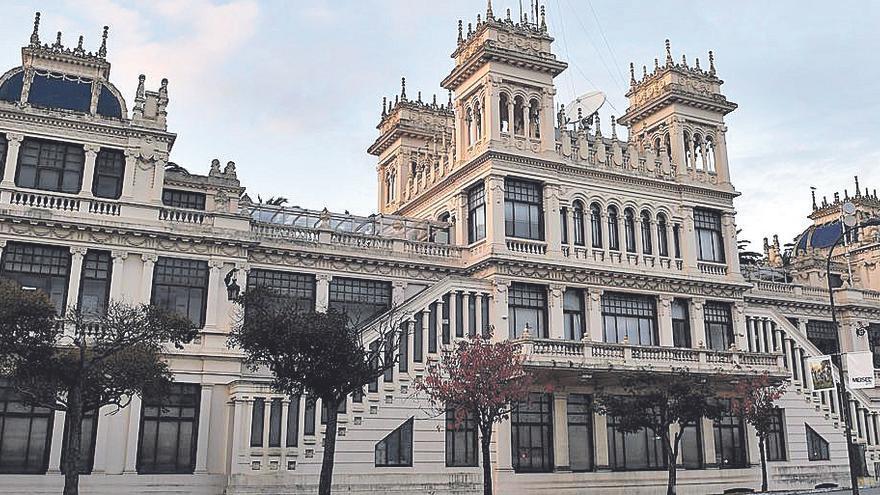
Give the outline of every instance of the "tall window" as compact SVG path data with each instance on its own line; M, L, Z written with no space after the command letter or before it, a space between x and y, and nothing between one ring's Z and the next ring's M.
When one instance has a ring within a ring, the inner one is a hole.
M634 211L628 207L624 212L624 221L625 239L626 251L632 253L636 253L635 225L634 222Z
M564 245L569 243L569 237L567 217L568 217L568 208L564 207L560 207L560 221L561 243Z
M573 207L573 234L574 244L582 246L585 245L585 234L584 211L583 203L579 201L575 201Z
M830 460L829 444L827 440L826 440L808 425L805 425L806 433L808 457L810 461L825 460Z
M469 189L467 193L468 207L468 228L469 242L472 243L485 238L486 234L486 220L485 189L484 184L480 182Z
M532 338L546 338L547 334L546 319L546 288L538 285L519 283L512 283L509 292L509 306L508 310L509 332L510 338L521 338L527 324Z
M199 328L204 326L207 300L208 280L208 263L204 261L163 257L159 257L154 268L152 303L167 310L174 311L189 318Z
M611 469L616 470L642 470L663 469L666 465L666 459L663 440L651 430L644 428L632 433L625 433L619 429L620 425L619 418L612 416L607 417L607 435Z
M409 419L375 445L375 467L412 467L413 436L413 428L414 418L410 417Z
M665 257L669 256L669 251L667 235L667 229L668 229L666 216L663 214L659 214L657 224L657 238L658 252L659 256Z
M47 408L26 405L23 400L4 379L0 379L0 474L43 474L47 471L53 419L53 411Z
M0 133L0 167L3 167L5 170L5 164L7 152L8 145L8 141L4 133ZM2 177L2 171L0 171L0 177Z
M105 149L101 149L98 153L96 158L92 192L94 196L102 198L117 199L121 196L125 167L125 159L124 154L121 150Z
M517 472L551 472L553 467L553 428L552 395L544 393L530 393L527 401L519 402L511 413L511 439L513 468Z
M608 217L608 226L609 250L620 251L618 221L618 210L614 205L608 207L607 213Z
M285 447L295 447L298 445L299 429L299 422L300 400L300 396L294 396L290 398L290 402L288 408L287 427L286 438Z
M162 199L163 205L177 208L182 208L198 210L205 210L206 196L204 193L189 191L169 189L163 189Z
M474 466L478 465L477 457L478 445L477 426L472 414L467 414L458 424L456 429L455 409L449 406L446 410L446 428L445 432L446 466L451 467Z
M728 350L734 341L733 328L730 308L729 304L720 302L708 301L704 307L705 324L707 345L709 349L724 351Z
M657 345L658 339L656 332L656 306L654 298L650 296L620 293L605 293L602 297L602 305L605 342L614 343L622 343L626 338L631 345Z
M775 408L770 418L770 426L768 436L766 440L766 452L768 461L783 461L787 459L784 426L784 409L779 408Z
M505 232L507 236L529 239L542 240L544 236L543 229L543 207L542 188L539 183L515 179L505 179Z
M79 310L86 314L104 314L108 306L112 265L110 253L106 251L88 250L83 261L79 299Z
M703 469L703 460L702 431L700 423L695 424L688 424L683 429L680 441L680 450L682 458L681 467L688 469Z
M95 410L84 411L81 423L80 449L79 470L80 474L90 474L93 468L96 442L98 417ZM65 469L65 451L69 440L70 416L66 414L62 442L62 452L60 466L63 473Z
M593 467L593 438L591 396L582 394L569 394L567 398L567 421L569 445L569 458L571 471L591 471Z
M728 410L718 419L714 421L714 432L716 456L716 462L719 468L739 468L746 467L746 459L744 426L742 420L733 413Z
M601 217L601 209L597 203L592 203L590 207L590 216L591 230L592 248L602 248L603 244L602 238Z
M313 311L315 307L315 275L273 270L253 269L248 272L247 283L248 290L261 287L271 290L279 302L295 306L298 311Z
M722 231L721 226L721 216L717 211L695 208L694 211L694 218L697 241L698 259L702 261L719 262L725 262Z
M563 309L565 338L569 340L581 340L584 335L584 296L583 291L579 289L570 288L565 290L563 297Z
M309 396L305 396L304 400L303 429L304 435L310 436L314 436L316 431L316 399Z
M673 337L673 342L675 347L688 348L692 348L690 323L688 305L687 300L677 299L673 299L671 310L672 315Z
M500 132L505 133L510 133L510 121L509 96L505 93L501 93L499 97L499 104L500 126Z
M524 99L520 96L516 96L514 99L514 135L524 135L525 130Z
M529 134L532 139L540 139L540 105L537 99L531 99L529 107Z
M263 441L265 422L265 398L259 397L254 399L252 409L250 447L263 447Z
M475 137L476 141L480 141L482 137L482 114L480 104L481 103L477 102L474 107L475 133Z
M0 276L12 279L19 283L23 287L41 290L46 293L55 307L58 314L62 314L65 308L70 262L70 253L69 248L63 247L9 242L3 252L2 269L0 269Z
M138 474L190 474L194 471L197 442L200 390L199 384L181 383L172 383L169 395L162 397L144 396L143 401L137 467Z
M469 106L466 111L465 119L466 127L466 142L468 146L472 145L474 140L473 135L473 111Z
M673 227L673 235L674 255L676 259L681 259L680 231L680 225L676 223Z
M391 306L391 282L371 280L335 277L330 281L329 292L329 308L346 313L354 324L364 323L376 316L388 310Z
M385 183L386 191L386 202L389 203L395 200L396 190L396 174L393 170L389 170L386 174L386 179Z
M833 322L818 320L808 320L806 327L807 335L808 339L824 354L836 354L840 352L838 333Z
M83 146L59 142L27 138L22 141L19 153L17 173L15 183L20 187L75 194L80 193L84 163L84 151Z
M642 252L649 255L653 253L652 237L652 233L650 213L646 210L641 212L641 226L642 248Z

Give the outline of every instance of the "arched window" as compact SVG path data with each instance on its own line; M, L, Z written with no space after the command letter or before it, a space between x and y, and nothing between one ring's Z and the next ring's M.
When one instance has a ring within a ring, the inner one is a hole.
M538 139L540 138L539 112L539 103L537 99L531 99L529 107L529 134L531 138Z
M705 141L705 151L707 167L707 171L715 173L716 171L715 148L713 140L711 136L706 136Z
M693 156L694 168L696 170L704 170L704 163L702 143L702 138L699 134L695 134L693 140L693 146L694 152Z
M671 144L670 138L669 134L665 134L664 137L664 144L666 148L666 153L668 158L671 160L672 157Z
M524 102L522 96L517 96L514 100L514 134L519 135L524 135L525 124L524 121Z
M609 249L612 250L619 251L620 249L619 241L618 212L617 208L613 205L608 207L607 211L608 219L608 227Z
M641 211L641 224L642 246L643 253L648 255L653 254L652 232L651 225L651 220L650 213L646 210Z
M573 211L573 230L574 244L576 245L585 246L584 213L584 205L579 201L575 201Z
M658 157L660 153L661 141L659 137L656 137L654 141L653 150Z
M396 188L396 173L392 170L387 173L386 178L386 202L389 203L395 200Z
M636 253L635 230L634 217L635 213L631 208L627 208L624 212L625 243L626 251L632 253Z
M475 133L475 141L480 141L482 137L482 116L481 107L479 102L477 102L474 107Z
M665 257L669 256L667 234L667 222L665 214L658 214L657 227L657 240L659 255Z
M590 207L590 221L591 225L592 247L597 248L601 248L603 244L602 238L601 219L601 207L596 203L592 203Z
M472 109L468 107L466 114L466 142L469 147L473 142L473 128L472 130L473 116Z
M690 169L693 168L692 148L692 144L690 140L690 136L688 132L685 131L683 134L684 156L684 164L686 169Z
M505 133L510 132L510 121L509 96L505 93L501 93L499 99L500 130L500 132Z

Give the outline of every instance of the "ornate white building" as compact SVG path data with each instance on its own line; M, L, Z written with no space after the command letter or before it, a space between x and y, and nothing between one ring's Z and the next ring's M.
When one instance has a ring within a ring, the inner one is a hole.
M86 419L82 485L87 493L194 493L201 494L314 493L320 464L323 407L272 392L267 376L249 371L226 342L233 315L224 279L245 287L267 285L286 292L303 307L340 308L368 316L396 306L411 316L398 367L349 401L341 412L336 477L340 491L451 494L479 493L481 480L474 429L453 432L414 395L413 383L453 340L495 328L495 337L517 339L529 365L550 372L556 385L552 393L537 393L496 430L492 456L498 494L658 493L666 482L662 444L650 433L620 434L612 418L588 412L595 387L615 382L621 370L646 369L662 372L685 366L728 388L741 376L764 372L792 380L780 408L769 451L771 488L807 488L827 484L849 485L842 411L850 408L866 476L873 476L880 461L880 408L875 390L855 391L844 405L835 394L807 391L804 359L831 350L868 350L880 345L880 291L875 270L880 250L875 230L846 245L854 270L849 277L846 252L835 253L836 294L842 325L839 335L830 324L827 282L818 266L841 201L814 207L814 222L789 254L768 242L766 264L741 271L737 248L733 187L723 117L737 107L723 95L711 52L707 69L674 60L670 51L638 80L633 73L627 112L603 130L597 116L571 123L557 117L553 78L567 68L555 55L542 11L523 19L496 17L491 7L459 33L454 69L441 83L451 94L443 106L402 93L383 106L378 137L368 151L378 157L378 214L366 217L252 203L237 179L235 163L215 160L203 176L168 161L176 137L166 127L167 80L151 91L142 75L131 109L110 81L105 39L96 53L41 41L37 22L21 63L0 77L0 275L47 292L57 307L103 308L110 299L153 303L185 312L201 329L198 340L168 355L177 384L172 397L137 398L115 415L102 410ZM60 459L65 415L23 405L10 388L0 386L0 493L56 493L61 484ZM760 486L757 445L752 429L731 417L692 425L684 436L679 479L681 493L698 494ZM878 197L859 192L856 201L863 216L878 214ZM629 139L620 137L616 126L626 126Z

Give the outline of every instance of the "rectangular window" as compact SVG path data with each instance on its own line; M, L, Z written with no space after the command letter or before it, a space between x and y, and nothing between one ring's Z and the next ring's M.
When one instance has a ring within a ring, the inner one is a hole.
M102 148L98 153L96 158L92 192L95 197L113 199L117 199L121 196L125 167L125 159L124 154L121 150L105 149Z
M18 282L22 287L40 290L47 294L59 315L64 313L67 293L70 262L70 253L69 248L42 244L29 244L13 242L8 242L3 252L2 268L0 275Z
M692 348L690 323L688 305L688 301L681 299L674 299L672 303L672 308L673 344L675 347L688 348Z
M680 232L680 225L676 223L673 227L673 237L674 257L677 259L681 259Z
M265 422L265 399L261 397L259 398L255 398L252 409L250 447L262 447Z
M560 207L560 221L561 243L564 244L568 244L569 242L568 225L567 221L568 213L568 209L565 207Z
M207 261L163 257L159 256L154 268L153 286L151 303L170 311L174 311L189 318L199 328L204 328L208 286L208 265Z
M378 340L369 343L370 366L372 370L379 370L379 355L380 351L379 347L380 345ZM368 383L368 392L374 393L378 392L378 377L377 377ZM326 422L325 414L322 410L322 419L321 417L322 424Z
M553 468L553 428L552 395L544 393L530 393L527 401L518 403L511 413L511 433L512 461L515 472L551 472Z
M765 447L768 461L783 461L787 459L784 426L784 409L779 408L775 408L770 419L770 427Z
M276 398L271 401L270 407L269 430L269 438L268 447L281 447L281 424L282 402L280 398Z
M322 425L326 425L328 420L328 408L322 400L321 414L320 421ZM340 414L345 414L347 410L347 400L343 400L338 406L337 411Z
M329 291L329 308L347 314L352 323L356 325L363 324L389 309L391 305L391 283L386 281L334 277L330 282Z
M449 406L446 410L446 428L445 432L446 462L446 467L465 467L478 465L477 457L478 447L477 427L472 414L467 414L461 421L456 429L455 409Z
M138 474L193 474L196 456L200 394L200 386L196 384L182 383L176 382L171 385L170 393L164 397L144 397L143 402L137 465Z
M74 194L78 194L81 188L84 163L84 150L82 145L78 145L53 141L39 140L31 138L25 138L21 144L18 159L18 165L15 183L19 187Z
M424 343L423 312L415 313L413 325L413 358L414 362L423 362L424 358Z
M593 438L591 397L583 394L569 394L567 400L567 418L570 467L572 471L591 471L593 467Z
M83 412L81 424L80 447L79 474L90 474L93 468L97 431L97 415L95 410ZM63 474L65 471L65 452L67 444L69 440L70 416L66 415L62 443L62 447L60 467Z
M581 289L570 288L565 290L563 297L563 304L564 326L565 338L569 340L581 340L584 335L584 323L585 319L584 308L584 295Z
M742 468L747 466L746 459L744 426L742 420L734 414L728 410L718 419L714 421L714 432L716 456L715 461L719 468L725 469L730 468Z
M538 240L543 240L544 236L543 227L543 206L542 187L540 183L508 178L505 182L505 235L511 237Z
M290 401L288 409L286 442L285 445L288 447L295 447L298 445L299 425L300 397L298 396L290 397Z
M696 424L690 424L684 427L680 443L679 449L681 453L681 467L685 469L700 469L704 468L703 461L702 428L699 422Z
M252 289L259 287L268 289L277 295L278 302L294 306L299 311L315 311L316 280L314 275L274 270L258 269L251 269L247 277L247 288Z
M316 408L315 399L312 399L308 396L305 397L304 423L303 431L304 435L313 436L315 435L316 427Z
M694 215L695 233L697 240L698 259L702 261L717 262L725 262L723 239L721 224L721 215L717 211L695 208Z
M817 320L808 320L806 326L807 338L824 354L833 355L839 353L840 349L838 337L838 333L833 322Z
M112 266L111 255L108 251L88 250L83 260L78 307L83 314L105 314L109 301Z
M438 335L437 322L437 304L431 304L428 311L429 315L428 320L428 353L437 353L437 339Z
M408 372L408 366L410 357L409 354L409 324L405 321L400 324L399 352L398 369L401 373Z
M206 197L205 193L190 191L170 189L163 189L162 198L163 205L176 208L181 208L197 210L205 210L206 204Z
M473 243L480 240L484 239L486 235L486 217L485 194L484 184L481 182L470 188L467 192L468 216L468 235L469 243Z
M825 460L830 460L829 443L820 435L808 425L805 425L807 442L808 457L810 461Z
M0 474L45 474L48 468L49 449L51 442L53 411L47 408L26 405L23 400L5 380L0 379Z
M455 335L460 338L464 336L464 330L465 326L464 317L464 307L463 303L464 297L456 292L454 295L456 308L455 331ZM877 333L880 335L880 332Z
M5 134L0 133L0 167L5 170L5 165L7 154L8 142ZM3 177L3 170L0 170L0 177Z
M712 301L707 301L704 307L704 317L706 333L706 339L709 349L721 351L727 351L734 342L732 319L730 309L730 304Z
M612 343L623 343L625 339L630 345L658 345L655 298L651 296L621 293L605 293L602 297L602 310L605 342Z
M630 470L655 470L664 469L666 465L665 447L662 439L652 431L644 428L635 432L625 433L619 430L619 419L614 416L607 416L607 433L609 445L610 464L612 469L621 471Z
M401 425L376 444L374 451L375 453L375 467L412 467L413 430L414 418L412 417Z
M510 285L508 305L509 336L513 339L521 337L527 327L533 338L547 338L546 315L546 290L544 286L520 283L514 283Z
M441 316L441 338L444 345L450 344L451 340L450 322L449 320L450 314L451 294L447 293L442 299L443 302Z

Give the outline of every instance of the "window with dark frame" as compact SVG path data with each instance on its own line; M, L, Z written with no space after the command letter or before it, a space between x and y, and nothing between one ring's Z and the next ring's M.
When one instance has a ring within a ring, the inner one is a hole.
M730 469L747 467L745 440L745 429L742 419L737 416L732 412L728 408L719 419L714 420L714 433L716 457L715 461L718 467L722 469ZM725 400L729 405L729 400Z
M575 288L568 288L564 291L563 298L563 310L565 338L568 340L577 341L583 339L585 330L585 313L584 294L583 290Z
M567 222L568 214L568 207L560 207L560 223L561 243L564 245L569 243L568 220Z
M175 208L180 208L196 210L205 210L206 206L206 197L205 193L190 191L171 189L163 189L162 198L163 205Z
M768 434L765 445L767 461L783 461L787 460L785 433L784 430L784 409L778 407L774 409L770 418Z
M614 205L608 207L607 213L608 233L608 237L609 249L615 251L619 251L620 249L619 235L618 218L618 210Z
M187 317L199 328L204 327L208 287L208 261L164 257L160 256L155 264L154 271L151 301L154 305Z
M806 331L808 340L814 344L823 354L830 355L839 354L840 348L838 333L833 322L820 320L811 320L807 320Z
M118 199L121 195L124 178L125 166L125 157L123 152L119 150L109 149L102 148L98 153L96 158L92 189L92 193L95 197L111 199Z
M84 257L82 266L78 309L84 314L105 314L109 303L111 276L112 278L112 262L110 252L89 249Z
M634 212L632 209L628 208L624 210L624 220L625 242L625 248L628 253L636 253L635 225Z
M527 401L519 402L510 413L512 460L514 471L519 473L528 472L551 472L553 468L553 422L552 395L545 393L530 393Z
M321 409L321 413L320 422L322 425L326 425L328 420L329 409L322 400ZM342 400L339 405L337 411L340 414L345 414L347 410L347 400Z
M520 283L512 283L509 291L508 308L509 334L512 339L521 337L527 324L532 338L547 338L546 316L547 306L547 290L544 286Z
M346 313L353 324L362 324L391 308L391 282L375 280L335 277L331 280L329 287L329 308L338 311Z
M175 382L171 385L169 393L166 397L144 397L141 414L141 423L137 462L137 473L142 474L192 474L195 467L201 387L197 384Z
M661 438L649 429L643 428L635 432L626 433L619 430L619 419L612 415L607 417L607 432L610 467L615 471L654 470L666 469L666 463L665 446Z
M78 194L81 190L83 169L85 158L83 146L75 144L29 138L25 138L21 143L19 152L15 183L19 187L74 194Z
M543 200L542 187L540 183L518 179L509 178L505 180L504 204L505 212L505 236L536 240L544 240L543 221Z
M685 469L704 469L703 454L702 429L700 422L694 424L689 424L683 427L679 450L681 453L682 460L680 466Z
M287 428L285 446L288 447L298 447L300 407L300 396L294 396L290 398L290 402L288 407Z
M48 468L49 453L51 442L54 413L51 409L26 405L23 399L10 385L6 380L0 378L0 474L45 474Z
M585 220L584 215L585 215L583 203L576 201L573 208L573 234L574 244L580 246L585 246Z
M718 262L720 263L725 261L724 248L720 213L716 211L698 208L694 208L694 221L695 233L697 240L697 258L701 261Z
M716 301L707 301L704 306L704 316L706 335L706 342L709 349L720 351L727 351L734 342L733 327L730 304Z
M250 447L263 447L263 440L265 424L265 399L261 397L255 398L252 406L251 423Z
M282 408L282 400L279 398L273 398L270 403L269 426L269 432L268 447L272 448L281 447L281 430Z
M477 427L472 413L468 413L456 426L455 409L447 406L445 418L445 450L447 467L470 467L478 465L478 442Z
M680 225L676 223L673 227L673 238L674 256L677 260L682 258L681 252L680 239Z
M592 396L572 393L567 396L567 423L569 450L569 457L570 469L576 473L594 470L593 445Z
M692 348L690 321L688 305L688 301L683 299L673 299L671 308L673 333L673 343L674 347L687 348Z
M316 400L308 395L304 397L304 416L303 434L307 436L314 436L316 431Z
M481 182L471 187L467 192L468 218L468 235L469 243L473 243L486 238L486 217L485 194L485 185Z
M62 315L65 310L71 257L69 248L42 244L32 244L13 242L8 242L3 251L0 275L18 282L22 287L40 290L46 294L55 307L58 315Z
M4 177L3 176L3 172L5 169L5 164L7 155L8 141L4 133L0 133L0 178Z
M657 227L658 255L662 257L669 257L669 249L667 235L668 226L666 216L663 214L658 215Z
M642 250L643 254L649 255L653 254L652 231L650 213L646 210L641 212L641 224Z
M601 213L601 207L596 203L592 203L590 207L591 236L592 236L591 244L593 248L602 248L603 244L602 236Z
M375 455L375 467L412 467L413 435L414 416L410 418L376 444L374 449Z
M610 343L623 343L625 338L632 345L658 345L656 306L655 298L647 295L608 292L602 295L602 308L604 336L604 341Z
M271 290L279 302L290 305L291 303L298 311L315 311L316 280L314 275L275 270L253 269L248 272L247 279L247 289L253 289L259 287Z
M96 443L98 418L97 411L93 410L89 411L84 411L81 423L79 471L80 474L90 474L93 468ZM66 414L63 433L60 466L61 472L65 474L65 462L67 446L69 440L70 416Z
M808 460L812 461L830 460L829 443L810 426L805 424L807 445Z

